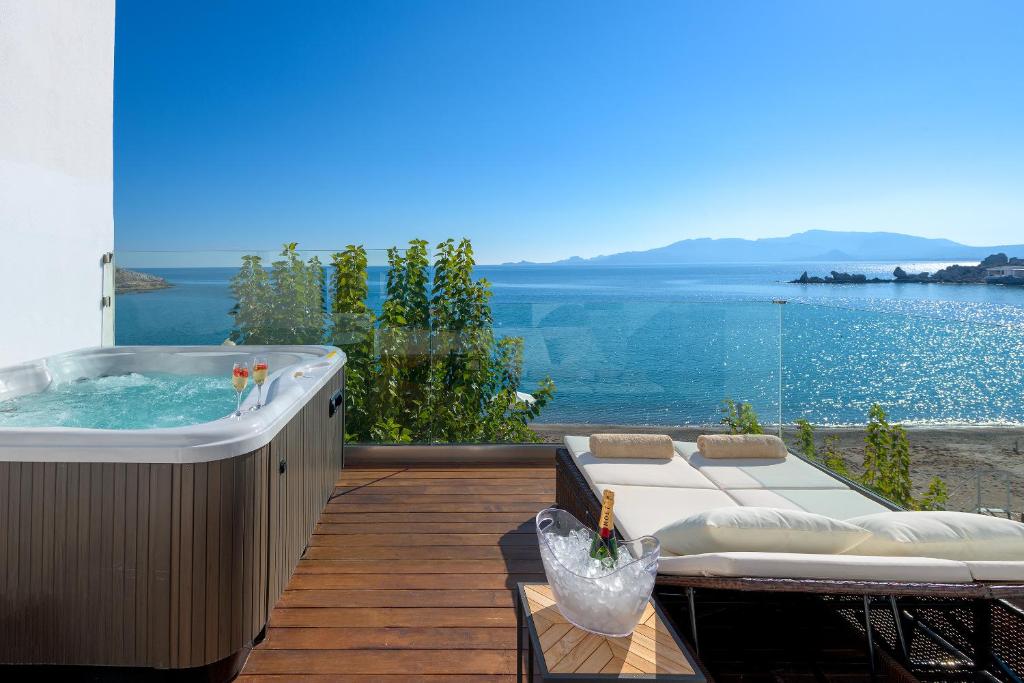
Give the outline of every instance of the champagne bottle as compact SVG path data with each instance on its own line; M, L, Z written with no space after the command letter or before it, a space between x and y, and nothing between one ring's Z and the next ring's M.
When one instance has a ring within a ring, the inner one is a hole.
M614 492L609 489L605 489L603 496L598 530L592 542L590 550L590 556L606 565L614 565L618 555L617 542L612 529L613 523Z

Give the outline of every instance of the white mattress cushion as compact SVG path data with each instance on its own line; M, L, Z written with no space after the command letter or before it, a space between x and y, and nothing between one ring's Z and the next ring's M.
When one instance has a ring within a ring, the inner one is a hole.
M737 505L727 494L716 489L638 486L611 484L597 486L596 493L600 500L605 488L611 488L615 493L614 518L619 531L626 539L632 539L651 534L675 520L709 509Z
M947 583L972 583L972 575L966 564L956 561L928 558L906 557L896 558L853 555L805 554L767 552L726 552L676 557L662 557L659 561L658 573L687 576L726 577L797 578L833 580L924 582Z
M565 443L585 478L593 488L605 484L713 489L718 487L678 454L670 459L604 458L595 457L589 450L589 441L588 437L565 436Z
M848 521L872 532L872 536L855 549L858 554L888 556L911 556L980 561L1024 560L1024 523L978 514L948 511L892 511L852 518Z
M1017 583L1024 583L1024 561L969 561L964 562L969 568L975 580L980 581L1003 581Z
M756 507L727 507L704 511L679 520L662 528L654 534L659 540L663 549L679 555L742 551L796 553L817 553L834 554L849 550L869 536L870 532L854 525L827 517L799 510Z
M886 507L854 490L847 489L730 489L726 491L739 505L801 510L849 522L854 517L890 511Z
M826 488L841 489L848 488L846 484L798 457L789 454L784 460L772 459L715 459L707 458L700 454L695 443L677 442L676 449L688 462L719 487L724 489L793 488Z

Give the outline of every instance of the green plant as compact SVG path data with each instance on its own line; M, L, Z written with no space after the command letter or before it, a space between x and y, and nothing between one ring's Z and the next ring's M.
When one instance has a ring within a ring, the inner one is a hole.
M849 476L849 472L845 462L838 448L839 437L835 434L827 435L824 440L824 446L822 451L818 451L815 440L814 427L805 419L800 419L796 421L798 427L797 438L797 446L800 452L808 459L820 463L831 470L843 476Z
M323 291L323 269L316 255L304 262L298 252L296 242L283 245L280 259L272 263L268 275L259 256L244 256L241 270L232 279L230 286L237 302L230 311L235 323L229 339L237 343L254 344L299 344L318 343L324 338L325 318Z
M750 403L743 402L738 404L732 399L727 398L723 402L722 412L724 416L720 423L728 426L731 434L763 434L764 430L759 422L756 412Z
M553 397L555 388L549 377L545 378L529 398L520 395L518 389L521 382L523 339L510 337L494 339L490 303L490 285L485 279L473 280L474 259L470 242L447 240L438 245L430 301L429 426L432 439L450 442L471 441L533 441L538 439L527 426Z
M839 451L838 446L839 438L837 434L832 434L825 437L824 449L822 457L822 462L826 467L840 475L845 477L849 477L850 473L844 459Z
M229 313L234 321L234 328L228 338L237 343L257 343L268 336L269 314L272 298L268 274L263 266L261 257L254 255L248 255L242 257L242 265L238 273L231 280L230 287L236 301Z
M427 241L413 239L406 250L390 249L385 299L378 317L367 305L368 287L366 250L354 244L331 256L330 297L329 316L325 316L323 290L324 271L317 257L302 261L295 243L286 244L268 271L259 256L245 256L230 285L236 301L230 312L235 322L230 339L241 344L306 344L327 341L346 351L346 440L408 443L412 441L538 441L528 425L554 396L555 385L546 377L530 395L521 394L523 339L511 337L494 338L488 281L473 279L474 258L470 241L459 241L447 240L438 245L432 280Z
M948 488L940 478L933 478L924 496L918 500L913 494L910 467L910 446L906 430L899 424L889 424L887 414L881 406L874 404L869 410L865 442L864 471L860 481L881 495L907 509L942 509L948 500Z
M891 434L885 411L877 404L873 404L869 410L865 438L865 446L863 466L862 482L869 487L875 488L885 495L882 485L883 472L889 469L889 455L891 448Z
M918 500L917 509L922 510L945 510L948 502L949 493L948 488L944 481L938 477L934 477L930 482L926 493Z
M367 259L365 250L362 246L348 245L345 250L332 255L332 273L329 287L332 293L331 310L331 331L327 341L346 350L346 430L348 434L369 433L371 426L368 416L373 413L363 407L370 405L373 395L375 329L376 317L366 304L368 289L366 274Z
M890 425L890 437L891 449L889 459L889 466L882 471L881 484L882 488L891 499L907 507L917 507L913 496L910 465L909 441L905 429L900 425Z
M805 419L798 419L796 423L798 427L797 438L798 448L803 455L810 460L817 461L819 460L815 443L814 430L811 424Z

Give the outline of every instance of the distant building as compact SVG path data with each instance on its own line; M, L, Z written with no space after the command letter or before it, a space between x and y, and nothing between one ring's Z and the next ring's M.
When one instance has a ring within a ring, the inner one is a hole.
M988 278L1005 278L1007 277L1020 278L1024 279L1024 266L1018 265L1006 265L998 267L988 268L987 267L986 272Z

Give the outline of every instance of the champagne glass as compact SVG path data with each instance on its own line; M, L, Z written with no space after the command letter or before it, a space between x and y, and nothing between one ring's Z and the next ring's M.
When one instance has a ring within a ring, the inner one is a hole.
M250 373L248 365L243 362L235 362L233 366L232 375L232 384L237 394L236 411L235 416L241 416L240 404L242 393L248 382Z
M252 378L258 390L258 396L255 409L260 409L262 406L262 387L266 380L268 375L269 364L266 357L258 357L254 359L252 371Z

